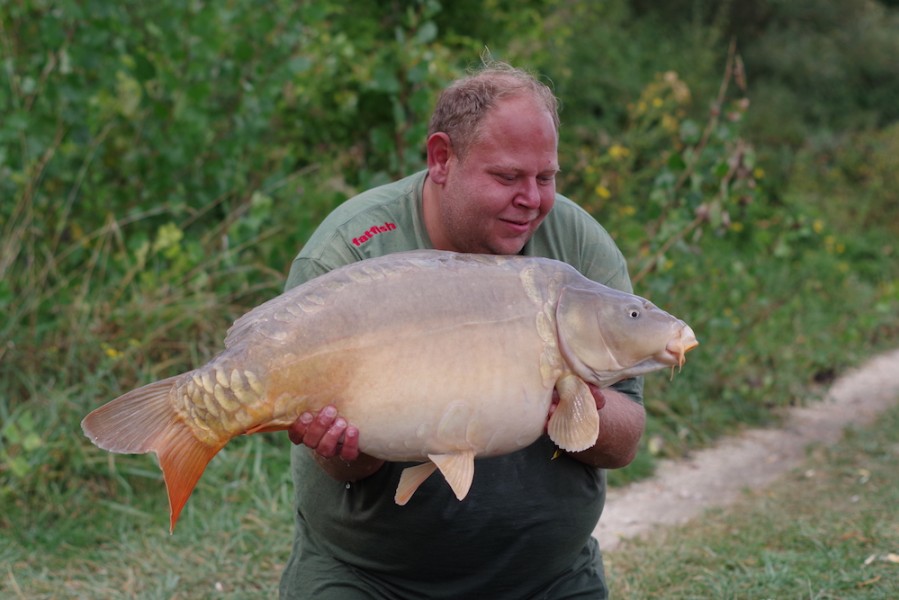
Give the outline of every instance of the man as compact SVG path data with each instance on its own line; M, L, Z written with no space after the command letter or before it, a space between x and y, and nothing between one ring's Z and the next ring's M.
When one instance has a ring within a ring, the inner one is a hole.
M282 598L348 599L379 598L603 598L607 595L600 552L591 534L602 509L605 493L604 469L625 467L634 457L643 428L642 381L631 379L603 391L592 389L602 422L595 446L580 453L558 455L547 435L519 452L478 461L471 493L460 503L440 477L428 478L407 506L397 506L392 496L404 464L388 463L359 452L359 441L364 435L329 407L315 415L303 414L290 430L297 509L297 530L292 555L280 583ZM430 123L427 145L427 170L352 198L327 217L295 260L286 285L290 288L347 263L394 252L424 248L464 252L545 256L568 262L590 278L615 288L631 291L625 260L605 230L583 210L554 191L558 169L558 103L550 90L525 72L493 63L477 73L452 84L442 93Z

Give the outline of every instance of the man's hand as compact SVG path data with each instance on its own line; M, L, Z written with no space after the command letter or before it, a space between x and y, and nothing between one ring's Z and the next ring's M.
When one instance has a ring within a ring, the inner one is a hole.
M359 447L359 430L340 417L336 408L330 405L315 413L304 412L288 429L288 435L292 443L309 447L313 452L313 456L322 469L332 477L340 481L355 481L370 476L383 466L384 461L360 452Z
M344 418L339 416L336 407L328 405L316 414L307 412L300 415L298 419L288 428L288 435L292 443L305 445L312 449L323 458L329 458L338 457L346 462L351 462L359 458L359 432L357 428L348 424Z

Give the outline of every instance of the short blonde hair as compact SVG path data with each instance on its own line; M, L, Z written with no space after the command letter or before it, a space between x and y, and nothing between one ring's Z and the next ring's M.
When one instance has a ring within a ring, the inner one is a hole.
M450 84L440 95L429 124L428 136L438 132L445 132L452 142L454 151L463 157L477 137L481 123L489 111L505 98L527 95L531 97L551 114L557 135L560 125L558 100L550 88L529 72L498 61L485 62L479 70Z

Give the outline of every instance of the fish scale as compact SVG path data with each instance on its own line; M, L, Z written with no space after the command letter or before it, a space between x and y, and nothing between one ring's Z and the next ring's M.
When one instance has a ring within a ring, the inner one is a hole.
M187 424L198 429L197 438L211 445L217 444L226 431L240 427L249 428L253 423L252 413L261 409L264 413L265 398L264 390L258 379L252 372L235 368L227 369L220 366L210 366L199 372L193 372L183 382L181 388L173 388L172 400L175 410Z

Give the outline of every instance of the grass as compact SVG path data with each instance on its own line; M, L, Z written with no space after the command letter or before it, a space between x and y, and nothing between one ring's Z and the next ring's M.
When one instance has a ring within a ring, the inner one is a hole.
M129 476L113 478L103 494L92 488L90 483L55 497L53 506L4 506L0 563L0 597L38 599L73 598L123 598L160 599L208 597L248 598L273 597L292 542L291 491L286 462L286 439L257 436L237 441L215 458L191 499L174 535L167 533L167 507L162 482L149 457L117 457L116 471ZM899 409L898 405L867 429L849 429L844 440L834 446L811 446L807 462L769 489L749 491L737 505L712 511L688 526L666 530L650 540L628 542L605 558L611 585L618 598L703 598L889 599L899 597L899 524L895 508L899 503L896 466L899 455Z
M728 508L710 511L696 522L664 532L648 540L628 542L605 558L612 588L620 598L715 599L769 598L786 599L891 599L899 597L899 487L897 481L899 406L895 406L871 428L849 429L843 441L831 447L819 446L810 448L808 462L768 489L749 491L739 503Z
M53 496L52 503L35 506L5 506L0 535L5 541L0 546L0 598L138 598L273 597L292 542L292 485L288 476L286 437L256 436L235 442L214 459L193 495L173 536L168 533L168 506L161 477L150 457L116 457L115 471L121 475L106 483L106 490L89 489L98 482L84 481L83 487Z

